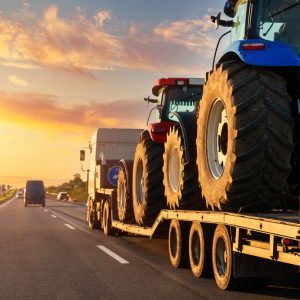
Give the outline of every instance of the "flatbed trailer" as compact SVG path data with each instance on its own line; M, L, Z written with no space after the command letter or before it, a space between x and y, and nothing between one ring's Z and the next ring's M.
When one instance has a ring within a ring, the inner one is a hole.
M300 232L299 211L275 211L268 213L236 213L209 211L173 210L165 209L161 211L151 226L146 227L131 223L125 223L118 220L116 208L116 190L101 190L100 193L104 196L98 205L102 213L101 224L105 234L109 235L116 231L134 235L152 238L159 234L163 233L168 240L170 261L174 267L190 267L196 277L206 277L214 274L217 285L220 289L236 288L240 283L242 278L261 278L265 279L273 276L293 273L298 277L300 264ZM251 284L249 279L246 284ZM266 281L260 280L260 284Z

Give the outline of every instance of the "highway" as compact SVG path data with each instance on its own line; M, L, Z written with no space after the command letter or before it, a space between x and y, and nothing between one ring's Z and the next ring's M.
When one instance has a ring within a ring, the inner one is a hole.
M263 289L251 289L240 291L222 291L217 288L213 279L199 279L194 277L189 269L176 269L171 266L168 260L167 240L163 239L152 239L129 236L117 236L107 237L99 230L89 231L86 222L86 207L70 203L46 199L46 207L34 206L24 207L22 199L13 199L0 206L0 299L165 299L231 299L300 299L300 287L287 280L279 284L275 282Z

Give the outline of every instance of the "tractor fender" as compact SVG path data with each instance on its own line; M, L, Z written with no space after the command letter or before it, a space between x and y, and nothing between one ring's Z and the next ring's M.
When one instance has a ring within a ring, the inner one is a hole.
M180 127L182 134L184 146L184 150L186 163L189 163L191 159L196 159L196 148L197 126L197 113L195 112L174 112L173 114L176 118L177 123Z
M300 67L300 59L294 50L283 43L279 42L269 41L262 39L254 39L252 40L239 40L234 42L226 48L218 62L222 63L229 60L232 60L232 58L237 56L243 62L247 64L255 66L272 67ZM245 51L245 45L250 44L252 45L257 43L258 44L264 44L264 48L259 50L249 49Z

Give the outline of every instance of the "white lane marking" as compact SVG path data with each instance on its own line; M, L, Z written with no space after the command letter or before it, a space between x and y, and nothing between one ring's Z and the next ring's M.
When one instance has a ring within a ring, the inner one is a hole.
M68 224L64 224L65 226L72 230L76 230L74 229L76 228Z
M44 209L44 212L48 212L48 210L46 209Z
M88 230L86 230L75 224L68 218L65 217L61 215L55 211L54 211L51 209L48 210L54 214L55 213L57 217L67 222L77 229L89 234L90 234L92 233Z
M100 245L97 245L97 249L98 248L116 260L120 263L123 264L129 264L129 262L124 259L104 246Z
M15 200L15 197L13 197L13 198L9 200L3 204L0 204L0 208L4 207L10 203L14 200Z
M51 215L52 217L56 219L58 217L56 215L52 214Z

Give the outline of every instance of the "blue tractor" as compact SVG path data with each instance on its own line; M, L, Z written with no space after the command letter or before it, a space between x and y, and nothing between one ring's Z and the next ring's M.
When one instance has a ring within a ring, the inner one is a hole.
M224 13L232 19L222 21L219 14L211 19L216 25L230 27L231 42L211 71L207 75L197 119L197 159L199 183L207 206L213 209L233 211L265 211L277 208L298 208L297 196L300 184L300 24L300 0L230 0L225 3Z

